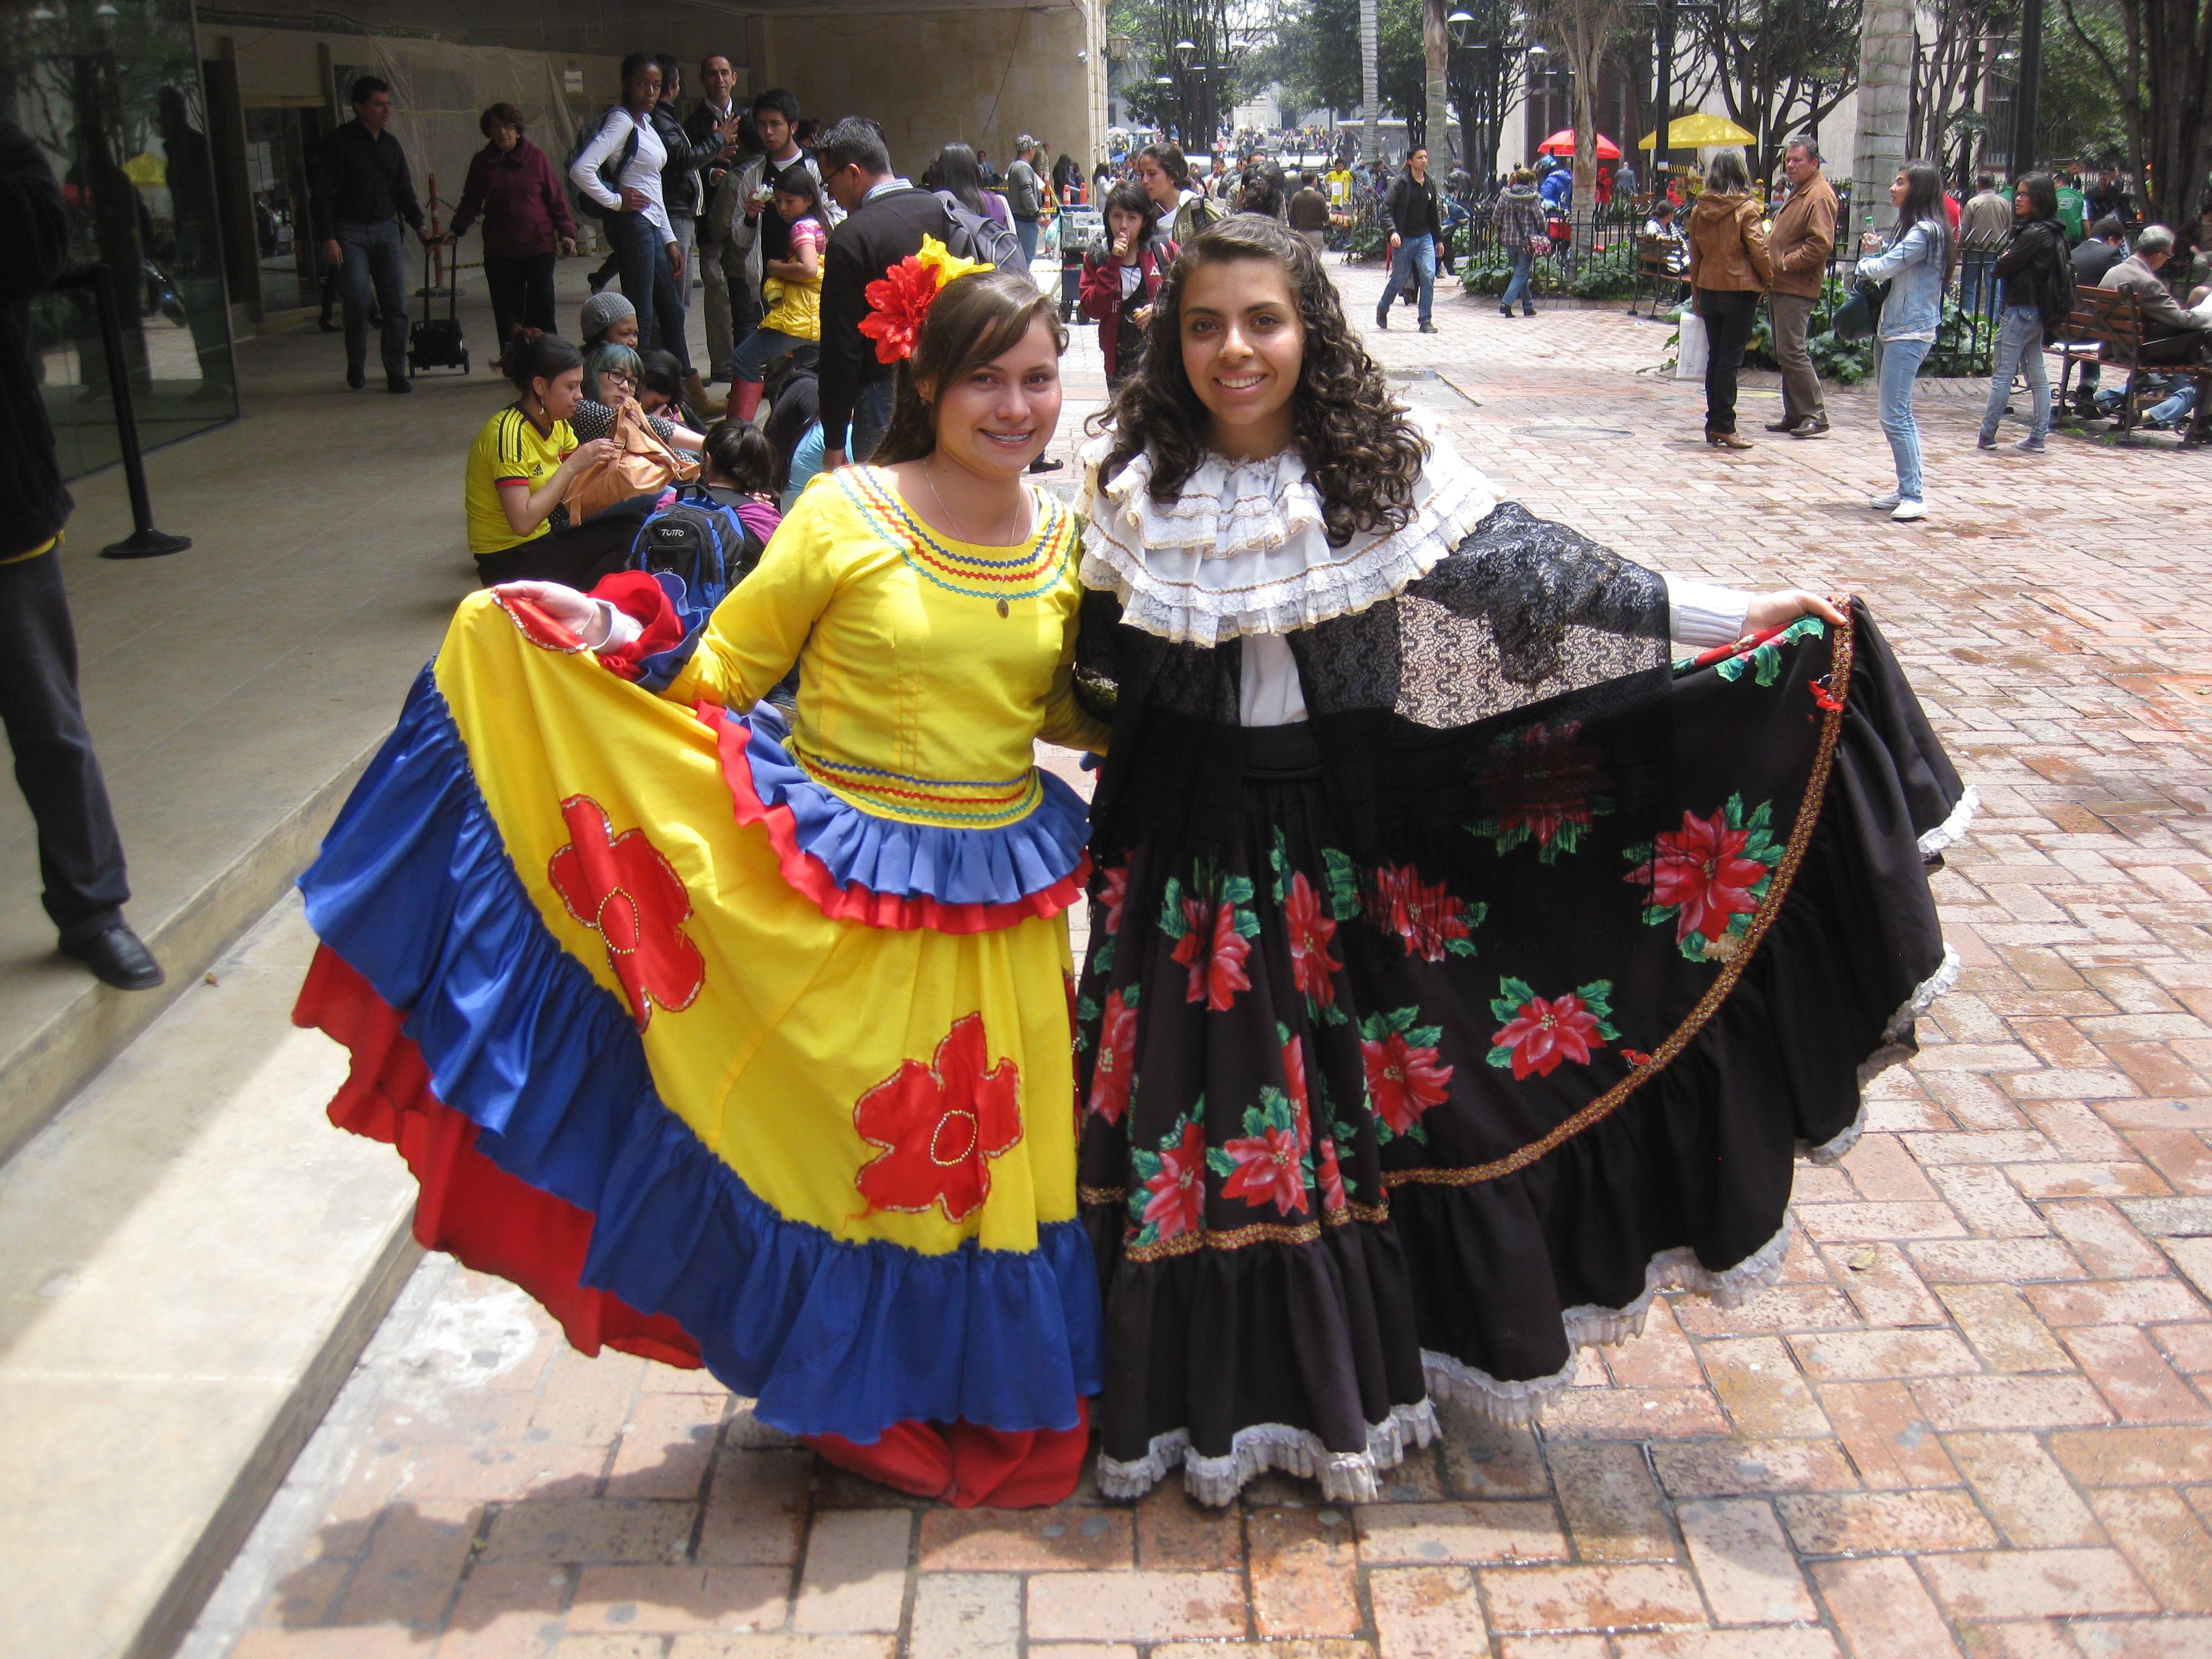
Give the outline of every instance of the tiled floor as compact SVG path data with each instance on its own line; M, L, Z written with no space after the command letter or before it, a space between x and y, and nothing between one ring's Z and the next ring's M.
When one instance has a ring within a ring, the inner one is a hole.
M1658 567L1747 582L1787 578L1866 593L1985 805L1938 887L1966 975L1923 1025L1924 1053L1874 1087L1867 1134L1841 1169L1802 1169L1785 1281L1731 1313L1672 1297L1632 1344L1592 1354L1539 1431L1500 1431L1449 1410L1443 1443L1413 1455L1380 1504L1347 1510L1272 1476L1218 1514L1166 1490L1132 1507L1083 1494L1051 1512L958 1512L899 1502L775 1444L707 1380L625 1358L578 1358L516 1292L437 1262L428 1267L203 1627L194 1659L402 1655L787 1659L1027 1655L1028 1659L1407 1659L1495 1653L1501 1659L2131 1659L2212 1653L2212 1017L2207 730L2212 659L2199 612L2209 562L2191 529L2212 487L2206 456L2057 440L2044 459L1972 451L1978 388L1931 386L1922 398L1932 518L1896 526L1860 504L1892 477L1865 391L1838 391L1826 442L1767 440L1771 389L1746 393L1747 455L1705 449L1697 391L1650 374L1668 330L1598 310L1504 320L1482 302L1441 300L1435 337L1399 321L1375 348L1431 406L1505 490ZM1364 315L1379 279L1355 270L1342 283Z

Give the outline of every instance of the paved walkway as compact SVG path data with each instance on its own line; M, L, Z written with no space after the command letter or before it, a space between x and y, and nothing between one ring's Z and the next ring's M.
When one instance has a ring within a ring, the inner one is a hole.
M558 1654L562 1659L844 1659L1026 1655L1028 1659L1407 1659L1495 1653L1501 1659L2133 1659L2212 1652L2212 1011L2206 702L2212 674L2190 544L2145 530L2208 488L2203 457L2056 441L2044 459L1973 452L1974 389L1933 387L1923 399L1931 519L1896 526L1861 505L1891 478L1866 392L1838 392L1828 441L1763 441L1772 395L1747 394L1747 455L1705 450L1697 392L1649 374L1668 331L1605 311L1504 320L1480 301L1446 301L1433 338L1398 322L1375 348L1419 400L1449 411L1459 442L1512 493L1652 564L1724 580L1851 587L1869 596L1985 806L1938 886L1966 975L1923 1025L1924 1053L1875 1087L1868 1133L1841 1170L1802 1170L1786 1282L1729 1314L1688 1297L1662 1299L1637 1341L1590 1355L1539 1433L1496 1431L1451 1412L1442 1446L1413 1455L1381 1504L1332 1509L1301 1482L1269 1477L1220 1514L1165 1490L1132 1507L1084 1493L1049 1513L963 1513L898 1502L777 1445L711 1382L626 1358L578 1358L519 1293L439 1261L427 1264L185 1651L193 1659ZM1364 315L1380 279L1352 270L1342 284Z

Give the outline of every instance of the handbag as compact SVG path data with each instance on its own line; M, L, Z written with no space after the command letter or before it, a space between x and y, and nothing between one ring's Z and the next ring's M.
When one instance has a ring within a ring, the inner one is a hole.
M1706 373L1710 354L1709 337L1704 319L1695 312L1686 309L1680 314L1675 379L1684 380L1702 380Z
M1891 283L1886 280L1879 283L1863 279L1856 283L1852 295L1833 316L1831 331L1841 340L1854 342L1867 340L1876 333L1881 307L1890 291Z
M612 506L642 495L656 495L673 483L696 478L699 467L696 459L678 455L653 431L635 399L626 397L616 409L614 424L607 435L614 448L605 459L578 473L568 484L562 499L571 524L579 524Z

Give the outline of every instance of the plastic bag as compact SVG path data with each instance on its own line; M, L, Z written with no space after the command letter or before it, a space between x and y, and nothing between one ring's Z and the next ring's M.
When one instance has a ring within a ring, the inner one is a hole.
M1685 308L1680 318L1678 354L1675 378L1683 380L1698 380L1704 379L1709 362L1709 338L1703 318L1692 311Z

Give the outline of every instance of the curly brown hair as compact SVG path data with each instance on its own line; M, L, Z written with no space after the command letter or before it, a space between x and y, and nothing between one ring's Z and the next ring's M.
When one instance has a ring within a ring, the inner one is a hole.
M1211 418L1189 381L1182 359L1181 301L1191 272L1203 266L1248 260L1276 262L1297 300L1304 337L1300 379L1292 396L1293 441L1322 502L1324 522L1331 544L1342 545L1356 533L1396 531L1410 520L1414 489L1429 447L1345 318L1336 290L1310 243L1273 219L1239 213L1222 219L1185 244L1157 295L1141 358L1091 428L1115 434L1101 472L1109 480L1146 449L1153 458L1150 494L1163 504L1172 501L1207 456Z

